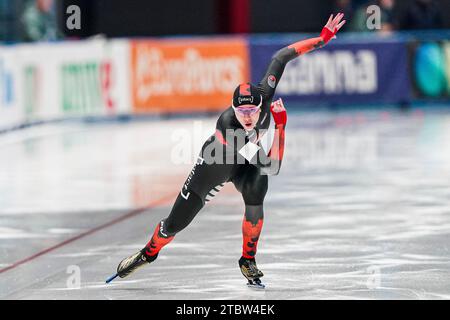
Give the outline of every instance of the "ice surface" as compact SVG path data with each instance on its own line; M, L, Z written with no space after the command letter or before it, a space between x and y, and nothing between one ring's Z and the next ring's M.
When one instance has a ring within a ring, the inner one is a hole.
M0 269L37 254L24 263L0 274L0 299L379 299L450 299L450 113L436 111L401 113L372 111L361 113L313 113L291 114L288 123L286 156L280 175L270 179L265 206L265 224L259 244L258 265L264 272L265 292L248 289L237 265L241 249L242 198L229 184L162 253L157 261L128 278L105 286L104 281L113 273L119 261L144 245L157 222L168 214L173 201L187 175L203 141L214 129L215 119L209 118L141 122L90 124L70 123L37 127L0 136ZM73 287L73 266L80 270L80 288ZM146 210L121 220L134 209L146 206ZM77 237L101 225L105 228ZM187 153L182 145L189 145Z

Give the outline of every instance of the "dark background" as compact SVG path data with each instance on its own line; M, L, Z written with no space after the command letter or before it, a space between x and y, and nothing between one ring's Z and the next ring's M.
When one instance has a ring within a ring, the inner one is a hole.
M76 35L85 36L97 34L104 34L109 37L125 37L156 36L165 35L234 33L238 32L251 33L288 32L316 32L322 28L334 4L334 0L322 0L318 1L304 0L197 0L193 1L179 0L152 1L144 0L63 0L59 2L62 7L72 4L77 4L83 9L83 30L72 33L65 31L66 35ZM450 0L437 0L441 6L446 28L450 28ZM412 0L396 0L397 12L403 11Z
M190 0L166 0L162 1L150 0L54 0L56 5L56 15L62 37L84 38L98 34L103 34L108 37L136 37L178 35L201 35L243 33L302 32L319 32L332 11L336 0ZM23 10L26 0L0 0L0 40L8 42L15 42L21 39L22 29L20 14ZM82 9L82 29L71 31L66 28L65 23L68 16L65 11L67 7L74 4ZM450 0L434 0L440 5L444 23L444 28L450 29ZM413 0L396 0L396 11L399 16L406 10ZM374 0L352 0L355 5L367 4Z

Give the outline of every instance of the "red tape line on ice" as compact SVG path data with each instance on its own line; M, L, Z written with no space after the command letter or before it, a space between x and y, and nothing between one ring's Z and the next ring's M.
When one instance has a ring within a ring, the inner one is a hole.
M154 208L168 202L169 201L174 198L173 194L161 198L156 200L145 207L131 211L122 216L89 230L74 237L68 239L64 241L46 249L26 258L16 262L9 266L4 268L0 269L0 274L8 271L37 258L64 246L83 238L96 232L104 229L123 221L143 213L149 209Z

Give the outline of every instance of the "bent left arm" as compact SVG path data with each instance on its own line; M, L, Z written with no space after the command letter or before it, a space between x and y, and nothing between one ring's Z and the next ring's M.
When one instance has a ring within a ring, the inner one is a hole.
M271 108L271 112L275 122L275 133L273 142L270 150L266 158L263 156L264 152L259 153L263 159L259 159L261 163L258 165L263 173L267 175L278 175L280 170L284 154L285 142L285 129L287 121L287 113L283 103L281 99L280 99L272 103ZM260 164L263 162L265 164Z

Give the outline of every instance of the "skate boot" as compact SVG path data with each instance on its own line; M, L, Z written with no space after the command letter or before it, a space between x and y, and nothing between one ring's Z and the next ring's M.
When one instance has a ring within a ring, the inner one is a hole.
M264 289L265 285L261 283L261 282L260 278L264 276L264 275L257 267L255 259L249 259L242 257L241 257L239 261L239 266L241 271L244 276L248 281L248 286L251 287L260 289Z
M106 281L106 283L109 283L117 277L124 278L128 276L139 268L145 265L145 264L153 262L157 258L158 254L154 256L149 256L145 254L146 249L145 248L140 251L134 254L129 257L122 260L119 264L117 268L117 273Z
M148 263L150 263L157 259L157 255L150 257L145 254L145 249L142 249L142 250L125 259L120 262L117 269L117 273L120 278L124 278L128 276L139 268Z

